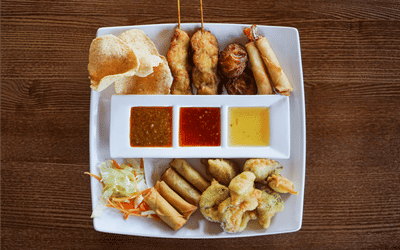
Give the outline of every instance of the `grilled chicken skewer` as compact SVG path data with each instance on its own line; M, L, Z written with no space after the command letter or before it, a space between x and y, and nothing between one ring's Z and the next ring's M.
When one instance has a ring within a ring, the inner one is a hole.
M189 51L190 39L188 34L184 31L180 29L180 5L178 0L178 27L175 32L171 40L171 44L170 48L167 53L167 58L170 69L174 78L171 88L171 93L175 95L191 95L192 93L190 82L190 78L189 73L191 69L189 62Z
M192 74L193 82L197 90L197 94L202 95L213 95L217 94L219 79L217 75L218 55L219 49L217 40L215 36L211 34L211 32L204 30L203 21L202 0L200 0L201 16L202 28L193 35L191 39L191 45L194 52L193 57L194 68Z

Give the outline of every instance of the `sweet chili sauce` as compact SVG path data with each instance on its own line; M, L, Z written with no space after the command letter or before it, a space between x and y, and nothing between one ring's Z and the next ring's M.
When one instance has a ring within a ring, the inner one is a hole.
M220 107L180 107L179 132L179 146L221 146L221 122Z

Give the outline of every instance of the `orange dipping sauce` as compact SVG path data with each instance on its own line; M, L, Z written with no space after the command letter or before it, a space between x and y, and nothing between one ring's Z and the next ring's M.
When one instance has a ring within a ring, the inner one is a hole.
M221 146L221 124L220 107L180 107L179 134L179 146Z
M172 107L131 107L130 128L130 143L131 147L172 147Z

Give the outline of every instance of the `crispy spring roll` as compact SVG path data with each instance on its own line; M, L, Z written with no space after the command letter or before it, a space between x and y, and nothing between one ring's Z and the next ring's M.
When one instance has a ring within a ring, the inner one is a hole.
M268 41L266 37L261 37L255 41L265 64L267 68L273 84L277 92L283 95L289 96L293 89L285 73L281 67L279 62Z
M251 70L252 70L257 87L258 93L262 95L266 95L273 94L273 90L264 64L260 53L256 46L255 42L250 42L245 45L248 55L251 66Z
M192 167L184 160L182 159L174 159L170 164L177 172L196 188L200 191L203 192L210 186L210 183L202 176Z
M149 190L149 191L143 198L144 202L151 208L151 210L155 211L158 216L167 224L173 229L176 230L180 229L186 222L187 220L172 207L157 191L154 187Z
M154 187L155 187L159 194L166 200L179 212L187 219L196 211L197 207L187 202L180 196L174 191L163 181L157 181L157 182Z
M165 181L168 185L170 187L188 202L192 204L193 205L197 205L200 199L201 194L194 188L182 177L174 170L172 168L168 168L161 177L161 180Z

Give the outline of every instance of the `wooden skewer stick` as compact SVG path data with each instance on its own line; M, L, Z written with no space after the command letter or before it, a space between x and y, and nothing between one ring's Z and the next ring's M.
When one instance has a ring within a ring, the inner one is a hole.
M180 0L177 0L178 12L178 28L180 29L181 28L180 23L181 23L180 20Z
M203 13L202 0L200 0L200 4L201 18L201 27L202 31L204 31L203 22Z

